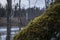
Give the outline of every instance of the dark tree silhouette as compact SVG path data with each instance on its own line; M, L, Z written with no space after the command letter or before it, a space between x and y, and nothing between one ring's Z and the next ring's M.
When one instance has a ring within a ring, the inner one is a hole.
M21 5L20 7L21 3L21 0L19 0L19 11L18 15L19 13L18 18L18 26L20 31L21 29L21 28L23 24L22 25L21 14Z
M10 40L11 32L11 17L10 19L11 15L12 4L12 0L7 0L7 6L8 4L7 11L7 33L6 40Z

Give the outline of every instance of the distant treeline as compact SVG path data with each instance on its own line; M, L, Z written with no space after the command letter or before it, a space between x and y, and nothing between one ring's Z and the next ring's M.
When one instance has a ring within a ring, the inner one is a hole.
M19 10L19 8L18 10L16 6L13 10L12 8L11 16L16 17L20 16L18 15L25 16L26 16L26 13L28 13L29 17L33 15L35 16L33 17L40 15L44 10L44 8L40 10L40 8L36 7L24 9L24 8ZM7 6L6 8L2 7L1 6L0 4L0 17L7 17Z

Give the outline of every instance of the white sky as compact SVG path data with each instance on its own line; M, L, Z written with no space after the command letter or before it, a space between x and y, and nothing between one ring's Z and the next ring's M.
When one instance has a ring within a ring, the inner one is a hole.
M36 6L42 8L46 5L43 3L45 3L44 0L37 0ZM21 7L23 7L28 8L29 6L28 0L21 0ZM5 6L7 2L5 1L7 0L0 0L0 3L4 6ZM31 1L30 6L33 7L35 3L36 0L29 0ZM14 0L12 0L12 4L14 5L20 0L15 0L15 2L14 4Z

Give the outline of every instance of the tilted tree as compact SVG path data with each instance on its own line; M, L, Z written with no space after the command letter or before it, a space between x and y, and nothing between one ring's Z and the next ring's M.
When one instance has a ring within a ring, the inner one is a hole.
M16 35L15 36L13 39L14 40L51 40L51 38L56 36L57 33L60 33L60 3L56 3L58 4L54 3L54 5L51 5L41 16L37 17L32 21L22 30ZM57 2L57 1L56 0L56 2Z

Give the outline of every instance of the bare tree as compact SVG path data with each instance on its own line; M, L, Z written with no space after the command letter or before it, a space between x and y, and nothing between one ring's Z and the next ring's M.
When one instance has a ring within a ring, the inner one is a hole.
M29 2L29 11L27 17L28 15L28 18L29 18L29 14L31 12L30 9L30 0L26 0ZM29 20L30 19L28 19L27 20L27 24Z
M7 35L6 40L10 40L11 32L11 17L10 19L11 14L12 4L12 0L7 0L7 6L8 4L7 11Z
M49 4L49 0L45 0L45 4L46 10L48 8Z
M35 8L36 6L36 4L38 0L36 0L34 6Z
M23 24L22 25L21 14L21 5L20 7L21 3L21 0L19 0L19 11L18 22L18 26L20 31L21 29L21 28Z
M45 9L47 7L46 4L46 0L45 1Z
M29 9L30 7L30 0L26 0L29 2Z

